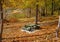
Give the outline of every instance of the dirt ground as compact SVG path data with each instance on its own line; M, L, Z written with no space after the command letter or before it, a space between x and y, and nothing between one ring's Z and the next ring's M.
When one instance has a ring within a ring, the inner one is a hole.
M10 23L8 24L4 24L3 37L3 42L13 42L14 41L19 42L17 41L22 42L35 42L33 41L38 42L49 42L47 41L52 42L50 41L54 42L55 38L56 40L56 35L57 23L49 24L48 26L48 24L43 26L39 26L41 27L40 30L35 31L34 33L30 33L22 31L21 32L22 27L27 23ZM51 39L52 39L52 40L51 41ZM59 40L58 39L58 41L59 41Z
M22 31L21 30L24 25L30 23L28 22L18 22L16 23L4 23L3 35L1 36L3 36L2 39L3 37L2 41L5 42L60 42L60 38L57 38L56 35L56 30L58 27L58 22L53 22L53 24L51 23L52 24L48 23L48 25L46 22L46 25L40 26L40 29L32 33L30 33ZM58 33L58 37L60 37L59 35L60 33ZM30 22L33 24L35 22ZM40 24L40 23L39 22L39 24Z

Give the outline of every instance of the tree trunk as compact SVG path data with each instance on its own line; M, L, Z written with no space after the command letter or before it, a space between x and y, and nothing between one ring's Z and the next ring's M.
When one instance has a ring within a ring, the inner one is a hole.
M38 24L38 3L36 6L36 24Z
M27 8L27 15L26 13L27 18L30 18L31 16L31 7Z
M43 6L42 11L42 16L45 16L45 8Z
M45 16L47 16L47 4L46 0L44 0L45 2Z
M31 6L29 9L29 19L31 16Z
M54 15L54 10L53 12L54 8L54 0L52 0L52 10L51 15Z
M3 28L3 7L2 6L3 4L1 2L3 1L0 1L0 9L1 18L1 22L0 33L0 42L2 42L2 38Z
M58 8L58 15L60 15L60 8Z

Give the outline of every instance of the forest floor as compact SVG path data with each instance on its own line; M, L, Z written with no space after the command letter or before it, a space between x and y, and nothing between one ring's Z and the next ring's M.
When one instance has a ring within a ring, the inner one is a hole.
M19 42L60 42L60 38L58 38L58 39L56 38L56 30L58 28L58 22L57 22L58 20L54 22L50 22L50 23L45 23L46 25L40 26L42 28L37 31L36 31L34 33L28 33L23 31L21 31L22 27L26 24L28 24L28 23L34 23L34 20L33 19L32 20L31 19L28 19L27 20L22 22L21 20L20 22L16 22L16 23L4 23L3 35L2 36L3 36L3 42L11 42L14 40L17 42L19 41ZM58 17L52 18L50 16L49 18L41 18L40 20L41 20L41 22L44 22L46 20L46 21L48 20L49 21L55 20L58 19ZM38 22L40 24L39 22ZM44 21L43 21L44 20ZM52 23L53 23L53 24Z

